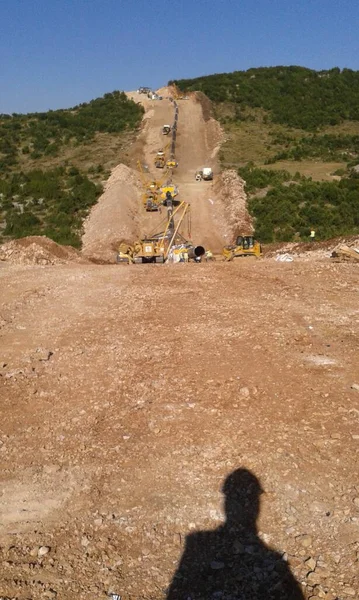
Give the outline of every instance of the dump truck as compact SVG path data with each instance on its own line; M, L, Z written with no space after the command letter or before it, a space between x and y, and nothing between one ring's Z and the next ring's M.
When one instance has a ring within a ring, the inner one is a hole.
M223 248L222 253L226 261L230 261L235 258L240 257L253 256L258 258L261 256L262 252L261 246L259 242L255 240L252 235L239 235L236 239L235 244L226 246Z

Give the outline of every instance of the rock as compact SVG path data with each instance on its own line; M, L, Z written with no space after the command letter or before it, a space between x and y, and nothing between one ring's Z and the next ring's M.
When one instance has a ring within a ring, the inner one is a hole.
M354 382L351 386L351 389L353 389L357 391L359 391L359 384L355 383Z
M51 357L53 354L54 353L50 350L42 348L37 348L36 350L36 354L35 358L40 361L48 361Z
M244 553L244 547L242 543L238 540L236 540L233 544L233 550L234 554L239 554Z
M313 571L307 575L307 579L310 585L312 585L319 584L321 581L321 576L315 572Z
M314 571L316 567L317 563L317 561L312 557L311 557L305 561L305 564L309 571Z
M48 546L41 546L38 550L37 554L39 558L40 557L47 555L50 551L52 549Z
M81 544L83 547L87 547L90 543L90 540L86 537L88 536L83 536L81 540Z
M344 594L348 596L355 597L356 595L356 591L351 587L344 587L343 592Z
M248 398L250 396L250 392L248 388L249 387L241 387L239 391L240 396L244 398Z
M359 497L355 497L353 500L353 502L355 505L355 506L359 508Z
M302 534L302 535L296 537L296 541L297 541L305 548L307 548L311 546L312 544L312 538L310 535L306 534Z
M94 524L96 527L100 527L102 525L103 521L102 517L100 517L94 520Z
M215 570L219 570L224 568L224 563L220 561L212 561L210 565L211 569Z

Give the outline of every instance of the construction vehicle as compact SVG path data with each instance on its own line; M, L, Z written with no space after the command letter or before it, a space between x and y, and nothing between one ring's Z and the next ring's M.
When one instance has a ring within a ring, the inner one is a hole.
M204 167L204 168L197 170L195 176L196 181L206 180L205 181L213 180L213 173L212 168L208 167Z
M165 155L163 150L159 150L156 155L154 161L156 169L157 168L164 168L166 163Z
M182 201L177 208L174 208L173 199L170 192L166 192L166 197L165 204L167 208L167 218L164 231L145 237L132 245L126 244L121 244L118 250L117 258L117 262L130 264L135 263L162 263L168 260L172 260L173 262L193 260L199 262L205 253L205 249L201 246L195 246L182 235L179 230L184 221L185 217L189 215L190 209L190 205Z
M138 93L141 94L147 94L151 92L151 88L147 87L141 87L138 89Z
M167 168L172 169L178 167L178 163L173 157L168 160L167 160L166 164Z
M152 212L157 211L160 209L161 201L160 197L156 189L153 191L147 191L143 196L143 201L144 207L147 212Z
M169 125L164 125L162 128L162 134L164 135L168 135L171 131L171 126Z
M161 201L165 201L167 196L168 191L169 192L174 200L176 196L177 196L179 192L178 187L174 184L172 182L168 181L165 185L161 185L159 188L159 195L161 199ZM176 204L176 201L174 201L174 204Z
M226 261L230 261L237 257L254 256L258 258L261 256L262 252L261 246L259 242L255 240L252 235L239 235L236 240L235 244L226 246L223 248L222 253Z

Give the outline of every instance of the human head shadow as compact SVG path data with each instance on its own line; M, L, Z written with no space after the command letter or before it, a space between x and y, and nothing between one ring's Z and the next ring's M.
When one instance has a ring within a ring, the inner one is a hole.
M167 600L305 600L300 587L280 554L266 546L258 536L256 523L260 510L260 497L263 491L258 479L249 469L239 468L230 474L225 480L222 488L225 498L224 502L226 519L223 525L214 530L191 533L186 538L185 548L178 567L168 591Z

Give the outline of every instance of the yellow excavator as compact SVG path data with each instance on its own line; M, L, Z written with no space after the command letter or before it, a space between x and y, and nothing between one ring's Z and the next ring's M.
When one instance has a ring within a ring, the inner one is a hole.
M165 224L165 229L159 233L146 236L132 245L124 243L119 246L116 260L119 263L135 264L140 263L163 263L167 260L171 260L175 262L192 260L199 262L205 253L205 249L201 246L196 246L182 235L179 230L186 216L189 216L190 205L182 201L175 209L171 194L167 191L165 203L167 210L167 220Z
M238 257L253 256L259 258L262 253L261 244L257 241L256 241L252 235L239 235L236 239L235 244L226 246L223 248L222 253L226 261L230 261Z

